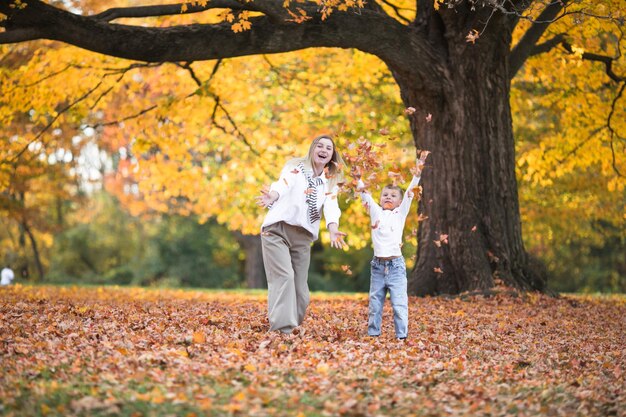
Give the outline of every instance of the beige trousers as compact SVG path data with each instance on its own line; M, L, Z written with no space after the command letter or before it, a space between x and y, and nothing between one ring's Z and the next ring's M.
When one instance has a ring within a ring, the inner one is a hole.
M262 248L264 265L268 284L268 313L270 325L270 331L279 330L284 333L288 333L303 322L310 298L307 280L310 258L311 244L313 240L312 234L302 227L294 226L281 222L263 227L262 238Z

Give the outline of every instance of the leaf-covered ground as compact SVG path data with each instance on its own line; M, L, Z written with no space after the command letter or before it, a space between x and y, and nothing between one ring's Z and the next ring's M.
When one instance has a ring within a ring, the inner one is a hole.
M303 335L286 337L267 333L265 294L109 288L64 288L16 286L0 289L0 413L7 416L54 415L200 416L207 415L299 416L424 416L453 415L480 416L626 415L626 297L565 297L557 299L539 295L478 297L464 299L416 298L410 299L410 338L403 342L394 340L390 308L385 310L383 336L370 339L366 334L367 304L366 295L314 295Z

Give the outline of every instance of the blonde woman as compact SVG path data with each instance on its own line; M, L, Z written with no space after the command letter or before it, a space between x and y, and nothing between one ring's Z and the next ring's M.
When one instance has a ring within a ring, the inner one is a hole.
M270 331L279 331L285 334L302 333L300 326L304 319L309 302L308 271L310 260L311 245L318 237L322 211L330 234L331 246L340 249L346 244L342 238L346 235L338 230L341 212L337 200L339 185L343 180L342 170L345 165L330 135L322 135L314 139L306 157L292 159L283 168L279 179L271 185L269 191L264 191L257 198L258 204L269 209L262 226L262 245L264 265L268 284L268 311Z

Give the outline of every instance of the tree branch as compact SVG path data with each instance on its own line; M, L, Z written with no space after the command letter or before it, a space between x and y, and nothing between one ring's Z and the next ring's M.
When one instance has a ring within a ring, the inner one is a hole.
M108 22L122 18L139 18L196 13L216 8L244 9L243 5L235 0L211 0L206 6L196 5L188 5L183 12L183 4L157 5L120 8L121 7L112 8L92 16L95 19L104 22Z
M401 13L402 10L407 10L409 9L399 7L387 0L379 0L391 8L399 19L406 24L410 24L411 20L403 16Z
M611 125L611 121L613 116L615 112L616 105L618 101L621 97L623 93L626 86L626 82L623 82L621 87L618 93L612 102L611 111L607 119L607 126L611 135L610 145L612 154L612 166L614 170L618 176L623 177L623 176L617 167L616 160L614 145L614 138L616 137L620 139L623 139L616 131Z
M15 29L10 31L0 32L0 44L6 44L23 42L42 38L41 37L39 31L35 29Z
M626 81L626 77L616 74L613 69L613 64L616 58L611 57L603 55L596 54L584 52L582 55L582 59L584 60L600 62L604 63L606 68L606 73L613 81L618 82L622 82ZM565 41L562 41L561 44L569 53L573 53L572 45Z
M544 9L536 20L512 50L509 57L509 79L512 79L530 56L536 44L550 24L554 21L557 16L566 5L568 0L554 1L548 5Z
M552 38L542 43L535 46L532 50L530 54L532 56L548 52L565 40L565 34L558 34Z
M251 144L247 138L239 128L225 107L221 103L220 97L210 92L210 96L215 100L216 106L213 112L212 117L213 123L224 132L228 134L232 134L234 133L244 142L251 152L260 157L260 153ZM233 132L232 132L227 132L225 128L218 124L215 118L216 110L218 107L223 111L226 117L233 128ZM199 88L203 86L202 81L197 76L190 63L188 63L179 66L187 70L194 81ZM204 84L208 84L217 71L220 62L218 62L214 68L209 80ZM188 96L190 96L197 93L193 93Z
M0 165L5 164L11 164L17 162L21 156L29 147L33 143L39 139L56 121L60 116L69 110L77 104L86 99L103 84L104 80L102 78L96 85L96 86L90 89L84 94L80 97L57 112L57 114L36 134L34 138L29 141L22 149L11 158L0 161Z
M267 16L288 13L277 0L256 0L253 5L267 15L250 19L252 28L236 34L228 23L183 25L170 27L145 27L108 23L90 16L77 15L50 5L39 0L29 0L28 7L18 10L10 9L5 1L0 3L0 12L7 14L7 32L1 33L0 43L10 43L23 39L9 34L15 31L28 31L28 39L40 38L60 41L85 49L111 56L147 62L183 62L226 58L251 55L287 52L315 47L355 48L377 56L390 65L397 63L406 66L407 57L415 62L408 64L428 75L435 58L426 42L420 43L411 42L409 33L406 27L386 14L366 9L359 9L359 13L335 11L322 22L320 13L311 12L309 20L298 24L284 20L277 21ZM399 47L389 48L386 42L381 42L381 33ZM314 4L302 4L309 13Z

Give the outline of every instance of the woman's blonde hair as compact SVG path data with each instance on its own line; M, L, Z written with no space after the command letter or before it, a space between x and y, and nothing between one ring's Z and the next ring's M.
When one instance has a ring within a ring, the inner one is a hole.
M334 141L330 135L319 135L313 139L306 157L298 158L294 158L288 163L295 165L301 162L309 169L313 169L313 153L318 142L323 139L329 139L333 145L333 153L329 162L325 168L327 177L329 180L329 184L331 189L336 185L344 183L345 179L343 174L343 170L345 167L345 163L338 150Z

